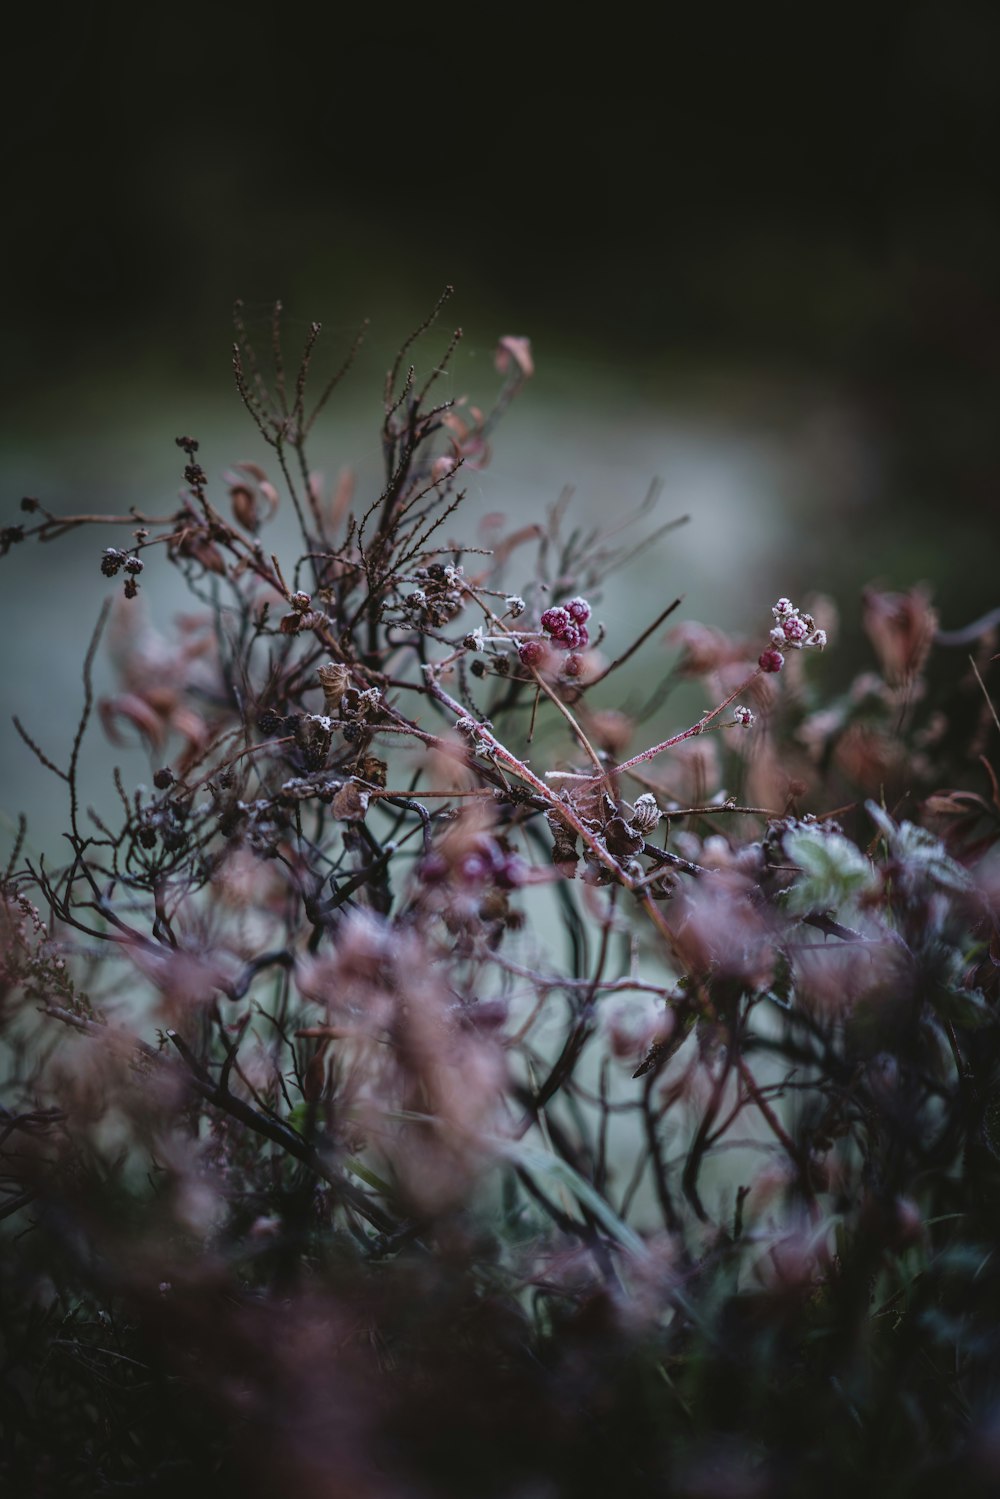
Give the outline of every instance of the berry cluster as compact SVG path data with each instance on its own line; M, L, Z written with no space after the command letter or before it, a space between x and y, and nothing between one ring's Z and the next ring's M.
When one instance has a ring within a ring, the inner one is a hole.
M126 574L124 589L126 598L135 598L138 588L137 577L143 570L144 564L138 556L112 547L105 550L102 556L101 569L104 576L110 578L116 576L123 568Z
M585 647L589 642L587 623L591 614L591 607L583 597L574 597L564 605L548 608L541 616L541 628L549 635L553 643L565 650L575 650Z
M780 597L773 607L772 614L776 622L770 633L771 647L765 650L759 658L759 667L766 672L779 672L784 664L783 650L824 649L827 643L826 631L817 628L813 616L803 613L786 597Z
M432 886L448 882L472 887L493 884L506 891L525 885L530 868L522 858L506 849L493 838L483 837L457 857L450 857L447 847L431 851L420 864L420 876L425 885Z

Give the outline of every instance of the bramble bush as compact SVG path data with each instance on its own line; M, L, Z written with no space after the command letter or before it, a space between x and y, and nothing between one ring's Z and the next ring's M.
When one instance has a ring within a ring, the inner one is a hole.
M411 360L445 298L396 358L384 388L382 493L361 500L346 473L330 494L309 466L309 434L356 352L314 395L317 324L295 368L286 365L279 308L262 357L236 313L235 381L273 461L210 478L193 437L179 437L185 489L170 515L56 515L34 498L2 536L4 552L105 526L119 544L92 550L95 587L108 591L85 661L83 709L66 761L20 730L66 794L68 862L57 868L14 847L2 885L2 1454L9 1494L173 1494L201 1479L216 1495L399 1496L793 1496L808 1493L937 1494L942 1480L985 1495L1000 1486L1000 1263L996 1251L1000 1144L997 716L988 689L997 618L944 634L924 590L863 595L870 660L841 690L821 652L837 626L830 600L753 604L742 640L690 621L668 628L674 663L654 691L625 664L656 653L679 600L657 600L631 639L599 623L602 586L637 553L627 534L568 529L566 507L474 547L459 540L465 475L486 463L496 422L533 374L528 340L501 339L493 407L437 397L459 333L419 378ZM82 804L79 750L95 714L112 744L137 734L150 751L150 785L129 786L117 769L118 814L100 817ZM144 574L167 564L181 571L196 605L167 642L137 623ZM679 683L702 684L707 711L657 743L645 727ZM279 506L295 510L299 557L273 555L260 534ZM96 702L92 666L105 635L112 639L121 690Z

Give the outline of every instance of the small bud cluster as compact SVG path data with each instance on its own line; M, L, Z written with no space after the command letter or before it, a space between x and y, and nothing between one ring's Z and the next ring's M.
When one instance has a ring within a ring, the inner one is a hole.
M756 715L748 708L742 705L738 705L734 710L734 719L737 724L746 727L752 727L756 720Z
M202 492L206 486L208 481L206 473L195 457L199 447L198 441L190 436L180 436L175 439L176 444L187 456L188 462L184 470L185 483L198 493Z
M766 672L779 672L784 664L783 650L824 649L827 643L826 631L817 628L813 617L800 611L789 598L782 596L771 609L776 623L770 632L771 646L759 656L759 667Z
M781 597L771 611L777 623L770 633L771 644L778 649L824 649L827 643L826 631L817 628L813 617L793 606L789 599Z
M405 600L408 614L414 624L439 628L445 626L461 612L464 603L463 596L465 585L464 570L462 565L435 563L427 567L417 568L412 577L419 586L407 594Z

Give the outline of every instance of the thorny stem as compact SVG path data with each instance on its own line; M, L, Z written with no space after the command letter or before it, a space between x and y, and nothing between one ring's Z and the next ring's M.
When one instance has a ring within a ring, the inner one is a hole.
M749 686L763 674L762 669L758 667L714 709L706 713L696 724L625 761L613 767L615 775L626 773L636 766L648 762L663 752L691 738L702 734L713 720L740 696L744 694ZM591 776L585 784L595 784L600 778Z

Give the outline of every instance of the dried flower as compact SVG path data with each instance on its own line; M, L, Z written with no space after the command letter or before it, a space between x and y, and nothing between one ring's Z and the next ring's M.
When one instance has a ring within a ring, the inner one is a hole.
M651 831L660 821L661 813L655 796L650 793L643 793L635 801L631 818L632 826L641 832L645 833Z

